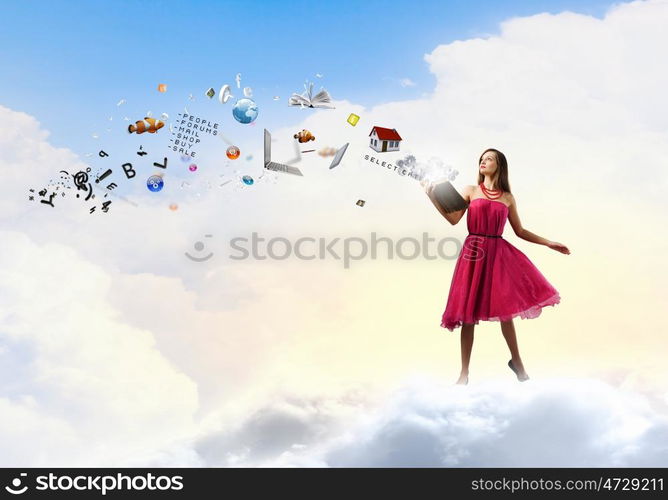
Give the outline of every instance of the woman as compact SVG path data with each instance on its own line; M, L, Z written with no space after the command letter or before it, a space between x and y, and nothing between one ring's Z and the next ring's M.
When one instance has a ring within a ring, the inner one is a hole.
M480 321L498 321L512 356L507 364L521 382L529 379L520 356L513 319L519 315L522 319L539 317L543 307L560 303L559 293L525 255L501 236L507 218L518 237L530 242L540 244L565 254L570 254L569 249L563 244L545 239L523 228L518 215L515 199L511 192L508 179L508 167L505 155L498 150L490 148L484 151L479 160L478 186L467 185L462 195L468 203L467 208L455 212L447 213L434 196L433 185L423 182L429 198L442 215L453 225L460 221L468 207L467 224L469 232L456 264L445 310L442 316L441 326L451 331L461 325L461 349L462 369L457 384L467 384L470 358L474 339L474 326Z

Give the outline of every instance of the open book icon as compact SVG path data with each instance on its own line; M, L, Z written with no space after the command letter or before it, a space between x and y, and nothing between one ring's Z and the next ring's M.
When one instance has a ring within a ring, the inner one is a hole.
M334 109L334 107L326 104L331 102L331 98L327 90L323 89L315 95L313 95L313 83L311 82L304 85L306 91L302 94L293 93L289 100L288 104L291 106L297 106L315 108L321 108Z
M433 193L436 200L447 213L449 213L467 208L469 203L465 200L453 185L447 180L435 184Z

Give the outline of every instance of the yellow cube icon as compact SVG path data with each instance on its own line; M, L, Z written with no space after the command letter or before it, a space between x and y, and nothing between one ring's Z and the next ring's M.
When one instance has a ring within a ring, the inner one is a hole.
M166 92L167 90L167 85L165 84L159 84L158 87L158 91L161 92Z
M347 121L347 122L353 126L355 126L358 122L360 118L358 115L354 114L351 113L348 118Z

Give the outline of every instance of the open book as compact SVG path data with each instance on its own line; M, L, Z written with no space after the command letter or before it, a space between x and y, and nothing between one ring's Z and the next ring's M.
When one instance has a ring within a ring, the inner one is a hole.
M304 85L306 91L302 94L293 93L289 100L288 104L291 106L297 106L315 108L319 108L336 109L332 106L326 104L332 101L328 92L324 88L314 96L312 93L313 89L313 82Z
M448 180L435 184L433 191L434 196L437 202L442 206L446 213L449 213L461 210L467 207L468 203Z

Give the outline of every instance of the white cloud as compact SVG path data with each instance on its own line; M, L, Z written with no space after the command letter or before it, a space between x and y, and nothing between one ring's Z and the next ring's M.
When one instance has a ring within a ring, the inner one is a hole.
M203 436L195 447L206 466L351 467L587 467L662 467L668 465L668 417L658 412L644 398L592 379L552 379L524 382L499 382L463 387L447 386L424 377L417 377L391 393L381 406L373 406L355 397L349 399L295 398L276 401L258 409L233 428Z
M3 232L0 253L0 329L3 346L0 363L3 412L1 430L3 445L2 462L4 466L69 464L88 465L122 461L136 450L166 445L192 431L193 417L198 408L197 388L193 381L173 367L156 348L153 336L149 331L126 325L107 301L111 279L102 269L81 259L70 249L57 244L38 246L19 233Z
M402 87L411 87L416 85L416 83L409 78L401 78L399 82Z

